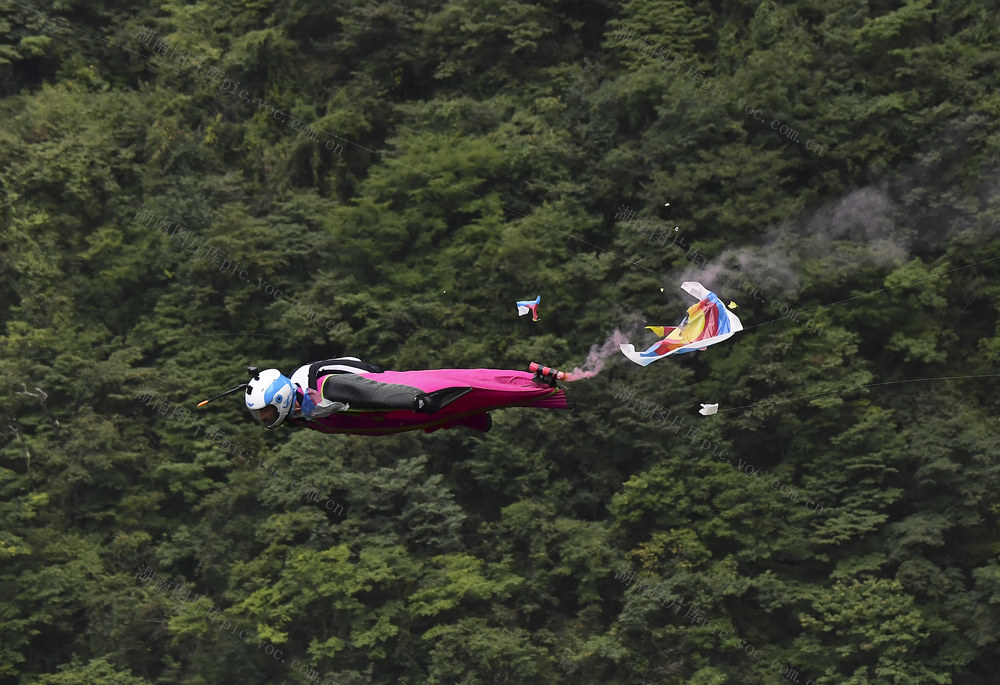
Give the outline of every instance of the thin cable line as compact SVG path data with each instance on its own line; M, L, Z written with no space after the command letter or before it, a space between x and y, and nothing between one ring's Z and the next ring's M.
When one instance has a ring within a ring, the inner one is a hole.
M883 386L896 384L931 381L936 380L947 380L1000 377L1000 374L986 374L982 375L955 376L941 377L933 377L914 379L908 379L853 386L845 388L806 395L782 400L767 402L763 402L747 405L742 405L717 411L717 413L729 412L747 408L766 407L790 402L813 397L844 392L855 389Z
M415 173L481 200L510 213L559 233L599 251L612 255L619 260L636 266L631 259L624 257L613 251L603 248L549 224L536 218L531 218L520 212L449 181L413 167L403 162L360 144L329 132L313 127L319 132L341 141ZM169 68L180 74L184 74L210 87L214 87L211 82L171 65L146 56L141 53L109 40L101 36L94 34L52 17L42 12L18 3L13 0L7 0L13 4L27 10L46 17L57 23L103 41L108 44L117 47L157 65ZM665 275L643 266L636 267L666 280Z
M469 195L526 220L554 231L596 250L610 255L634 268L640 269L664 279L668 279L666 275L632 261L611 250L603 248L549 224L536 218L531 218L520 212L449 181L413 167L403 162L342 137L317 128L320 132L374 155L387 162L391 162L422 176ZM12 4L45 17L57 23L103 41L108 44L117 47L159 66L164 66L191 77L200 82L212 86L211 82L166 63L162 63L124 46L55 18L33 8L8 0ZM962 269L995 260L1000 257L994 257L938 274L876 290L815 308L801 313L808 313L831 307L873 294L886 291L896 287L934 278ZM746 327L745 331L782 320L787 317L783 317Z
M152 339L147 341L131 342L115 342L88 348L94 350L120 345L126 348L131 347L138 347L145 344L157 344L175 340L197 337L235 336L244 337L267 337L278 338L287 342L288 336L268 334L238 333L214 333L210 334L196 334L163 338ZM16 361L30 361L51 359L66 354L77 354L78 352L72 350L68 350L50 356L20 359L13 357ZM300 345L293 343L301 350L306 353L305 348Z
M841 304L873 294L886 291L894 288L936 278L962 269L968 268L999 259L1000 256L998 256L963 266L954 268L944 272L887 287L869 292L829 304L822 305L813 309L800 312L798 314L806 314ZM750 330L757 327L786 319L788 317L783 317L775 319L744 328L744 331Z

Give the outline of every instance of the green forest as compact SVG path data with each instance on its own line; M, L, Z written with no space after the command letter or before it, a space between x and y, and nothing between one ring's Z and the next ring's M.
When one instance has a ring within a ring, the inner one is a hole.
M155 3L66 0L0 0L0 684L292 684L997 684L1000 660L1000 161L1000 14L985 0L331 0L165 0ZM384 436L331 435L286 425L268 431L250 416L239 393L195 406L247 379L247 365L283 370L346 355L389 369L526 369L532 361L593 376L568 383L575 410L500 409L488 434L462 428ZM733 308L745 328L723 343L640 367L618 351L623 338L642 351L658 339L646 326L675 326L694 302L679 285L698 281ZM541 296L538 321L519 315L514 302Z

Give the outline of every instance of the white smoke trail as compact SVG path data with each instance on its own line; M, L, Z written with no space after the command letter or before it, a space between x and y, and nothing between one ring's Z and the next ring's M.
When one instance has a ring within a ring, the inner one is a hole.
M617 327L601 345L592 345L583 366L575 369L567 374L566 381L572 381L594 377L603 370L608 357L620 353L620 345L628 342L628 338Z

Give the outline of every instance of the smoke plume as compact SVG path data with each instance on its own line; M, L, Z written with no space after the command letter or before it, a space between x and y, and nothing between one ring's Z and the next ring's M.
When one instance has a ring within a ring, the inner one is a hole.
M604 369L607 358L620 352L620 345L627 343L629 339L617 327L601 345L592 345L582 367L578 367L567 374L566 381L573 381L594 377Z

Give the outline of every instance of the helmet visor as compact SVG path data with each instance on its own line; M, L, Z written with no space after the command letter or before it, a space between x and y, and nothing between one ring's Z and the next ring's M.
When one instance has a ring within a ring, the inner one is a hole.
M280 423L279 418L279 412L276 406L268 405L259 410L249 409L252 416L266 427L269 428L274 428Z

